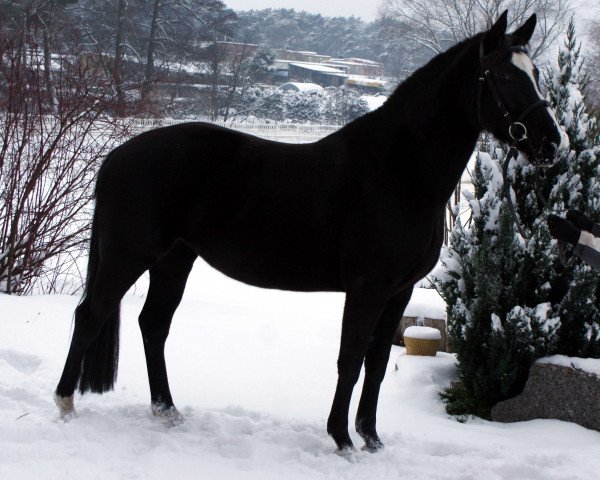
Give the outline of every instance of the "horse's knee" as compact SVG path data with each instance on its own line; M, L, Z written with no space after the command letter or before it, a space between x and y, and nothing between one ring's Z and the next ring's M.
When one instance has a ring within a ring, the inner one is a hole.
M379 353L376 355L368 355L365 359L365 371L367 376L369 376L372 381L376 381L381 382L385 376L389 355L385 355L384 353Z
M353 385L357 382L359 377L363 359L354 353L349 354L341 354L337 361L339 382Z

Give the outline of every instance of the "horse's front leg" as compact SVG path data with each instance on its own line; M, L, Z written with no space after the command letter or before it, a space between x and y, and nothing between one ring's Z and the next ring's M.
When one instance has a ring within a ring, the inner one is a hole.
M342 325L342 330L338 363L338 380L330 415L327 424L327 430L334 440L340 450L352 449L353 445L348 432L348 416L351 397L354 386L358 380L363 361L375 328L386 305L388 299L380 294L362 292L358 293L348 292L346 296Z
M403 313L411 297L413 289L409 288L390 300L376 326L372 339L369 344L365 359L365 377L356 419L356 429L365 442L364 450L374 452L384 447L379 437L376 430L376 412L381 382L385 375L390 352L394 337Z

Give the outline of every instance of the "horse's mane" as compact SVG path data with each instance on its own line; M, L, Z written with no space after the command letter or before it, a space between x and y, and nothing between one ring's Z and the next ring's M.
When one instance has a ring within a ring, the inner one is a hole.
M396 88L384 105L390 107L394 107L399 103L403 103L405 98L413 98L415 94L423 92L423 85L432 83L433 79L439 79L447 69L467 47L481 37L482 33L476 35L460 42L434 57L427 63L418 69L400 84Z
M397 86L395 90L381 107L347 124L330 137L345 135L351 136L359 132L361 138L365 132L376 133L381 133L383 129L396 123L400 115L404 113L410 116L411 121L417 121L428 115L436 115L435 111L431 110L431 105L425 107L423 96L427 95L432 96L439 81L444 81L444 75L452 64L465 52L474 45L478 45L483 32L454 45L444 52L437 55ZM427 110L412 111L406 107L415 105L419 105Z

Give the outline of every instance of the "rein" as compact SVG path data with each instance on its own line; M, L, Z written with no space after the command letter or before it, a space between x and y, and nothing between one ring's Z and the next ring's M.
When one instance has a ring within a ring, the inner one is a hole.
M510 193L510 184L508 180L508 167L511 159L518 159L518 143L527 139L527 129L523 121L530 113L540 107L546 107L550 104L545 100L539 100L528 106L514 122L504 103L492 74L493 69L496 65L492 62L489 66L485 66L496 53L483 55L483 44L480 49L480 61L483 72L479 78L479 87L477 101L477 112L480 123L483 127L481 119L481 100L483 85L487 84L496 104L500 110L508 125L508 132L511 139L509 143L509 149L504 159L504 163L501 170L503 177L503 193L506 199L514 223L519 233L526 241L530 239L532 235L527 235L518 215ZM536 195L546 211L550 211L549 201L542 192L539 170L536 166L534 173L534 182ZM567 262L562 242L557 241L560 262L566 268L572 263L572 259ZM528 53L524 46L514 46L507 50Z
M517 214L510 192L510 186L508 178L508 166L511 159L517 159L518 153L516 146L511 145L504 159L504 163L502 167L503 185L503 194L507 201L510 212L514 223L519 233L526 241L530 239L533 234L527 235L523 226ZM547 212L551 211L548 199L544 196L541 186L539 171L536 167L534 171L534 179L535 191L538 198ZM559 259L563 267L569 267L574 263L573 258L566 260L563 244L560 240L557 240L557 246L559 255Z

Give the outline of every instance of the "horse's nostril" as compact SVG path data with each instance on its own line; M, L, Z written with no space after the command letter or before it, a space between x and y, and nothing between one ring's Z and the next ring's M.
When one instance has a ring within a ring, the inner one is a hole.
M548 156L552 157L555 156L558 149L558 147L557 143L553 142L548 142L544 137L542 145L541 152L544 156Z
M558 146L556 142L550 141L546 136L542 140L541 145L535 156L535 160L538 166L546 166L553 165L556 160L556 155L558 150Z

